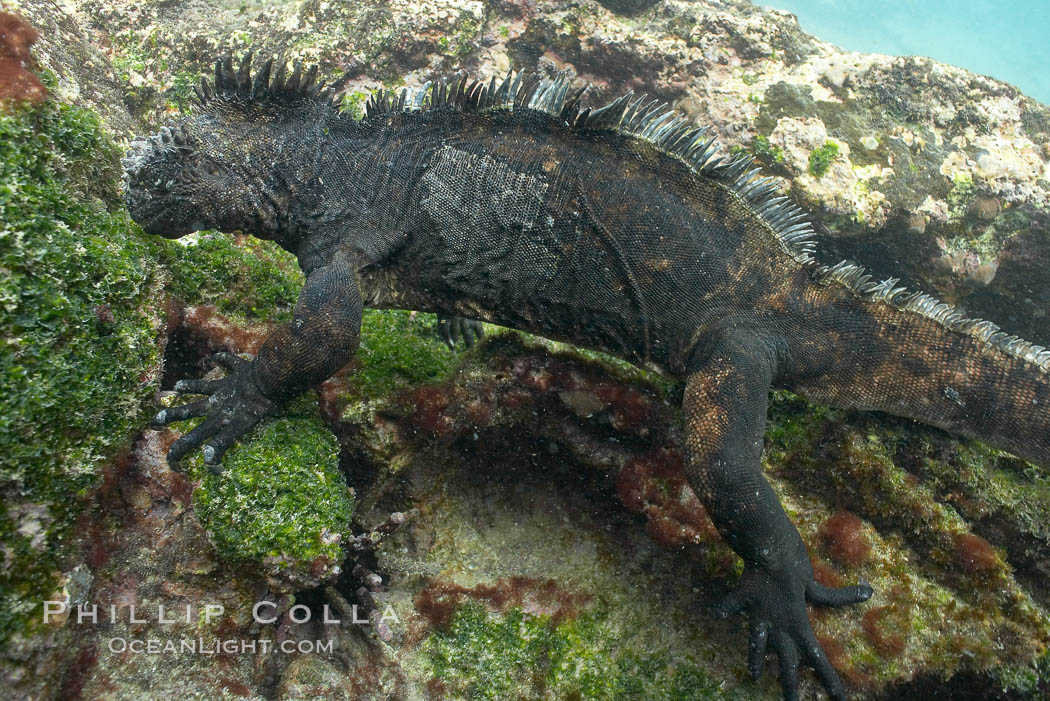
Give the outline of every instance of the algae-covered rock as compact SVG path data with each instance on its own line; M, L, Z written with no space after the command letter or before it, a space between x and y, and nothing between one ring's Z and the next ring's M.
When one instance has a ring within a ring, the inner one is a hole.
M471 352L455 376L439 387L412 390L376 415L377 429L398 434L399 455L384 457L396 472L377 481L402 504L406 493L421 516L380 550L380 569L391 576L386 600L412 612L398 662L418 687L428 683L454 697L483 698L487 688L525 698L622 698L629 679L645 698L673 697L677 674L695 679L695 698L778 697L774 683L755 688L746 680L743 623L715 624L703 610L737 575L739 566L684 483L673 395L642 377L626 378L616 368L503 336ZM879 698L893 688L894 698L923 698L931 679L955 675L943 688L1008 689L1011 698L1038 698L1043 654L1050 630L1040 578L1048 553L1038 517L1047 496L1044 478L1008 456L900 421L814 408L787 393L778 393L771 409L766 471L811 550L819 580L832 587L865 578L877 589L873 601L852 611L815 612L814 629L857 698ZM576 624L600 634L562 638ZM605 670L598 681L588 669ZM811 679L803 685L818 697Z
M128 221L114 189L89 180L88 173L109 173L112 187L118 151L102 130L97 116L85 109L49 100L35 107L11 105L0 111L0 342L0 492L4 498L0 510L0 643L4 659L31 657L35 646L26 636L50 636L40 625L41 601L62 594L77 563L71 543L75 521L85 508L85 494L98 483L100 469L125 449L147 416L147 404L159 378L163 311L153 304L160 285L151 246ZM54 76L45 76L45 83L54 86Z
M158 242L158 260L172 278L166 290L180 305L208 305L241 324L263 321L286 321L290 316L303 282L303 275L295 260L273 243L246 236L231 236L211 231L191 235L177 241Z
M339 468L339 447L333 435L318 418L315 406L316 398L311 394L302 398L280 416L254 429L224 457L222 474L214 474L205 468L199 454L191 461L193 472L201 481L194 493L194 510L221 557L263 564L272 590L298 591L338 577L345 555L341 544L349 537L354 498Z

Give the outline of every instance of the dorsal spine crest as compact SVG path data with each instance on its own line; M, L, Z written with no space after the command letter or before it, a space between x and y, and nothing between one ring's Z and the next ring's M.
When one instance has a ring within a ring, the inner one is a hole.
M365 119L376 119L388 114L432 110L470 112L534 110L552 116L573 131L611 131L646 141L663 153L684 162L693 172L726 188L749 206L797 263L811 269L812 278L820 284L840 284L871 303L884 302L899 310L924 316L953 331L966 334L1050 373L1050 350L999 330L995 323L965 316L961 311L926 294L896 286L896 277L874 282L865 269L846 260L832 266L818 265L813 256L815 231L802 209L781 193L776 180L763 176L752 158L744 153L734 157L719 156L716 138L662 101L630 92L599 108L582 108L581 99L588 86L570 90L572 80L567 70L545 79L538 74L509 71L502 80L474 81L461 72L415 89L377 90L367 101ZM349 75L329 85L317 80L318 68L312 65L304 74L302 63L296 61L289 76L285 59L267 59L252 77L250 52L244 56L235 71L231 55L216 61L213 86L202 79L195 92L202 107L214 100L251 101L288 106L310 99L338 110L339 94Z

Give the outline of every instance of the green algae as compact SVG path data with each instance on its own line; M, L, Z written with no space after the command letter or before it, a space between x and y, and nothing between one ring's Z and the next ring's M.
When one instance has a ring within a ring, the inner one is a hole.
M774 461L780 461L787 454L798 450L813 441L822 424L832 417L838 415L838 411L823 405L812 405L797 395L785 390L773 390L771 394L768 414L769 418L765 435L766 439L766 457Z
M294 402L277 417L262 423L229 450L223 458L223 473L216 475L205 469L200 452L187 461L192 473L202 481L194 494L195 512L222 556L232 560L260 561L266 558L277 558L286 564L309 563L320 557L336 562L344 559L340 544L348 538L355 500L339 469L339 443L316 414L316 395L309 393Z
M622 358L607 353L548 339L515 329L486 325L486 336L475 349L471 360L479 367L503 357L508 357L531 353L540 348L552 356L561 356L567 360L579 360L598 366L614 380L627 384L641 384L648 390L677 407L681 402L684 385L679 378L663 374L654 369L647 369Z
M994 674L1004 692L1010 692L1017 701L1044 701L1050 684L1050 649L1041 655L1032 666L1018 667L1010 665L1005 665L1000 669L995 670Z
M167 118L171 112L186 111L194 101L194 87L198 82L201 69L208 70L209 61L227 52L237 55L252 45L256 34L242 30L225 32L216 45L194 53L204 58L203 65L197 57L181 55L187 48L179 45L184 38L151 21L144 27L126 26L106 38L111 64L120 81L123 92L124 106L130 113L145 122L151 123Z
M272 242L248 236L232 236L212 231L207 231L175 241L156 239L158 259L172 277L166 288L174 297L187 304L213 304L223 313L243 321L284 321L290 319L305 278L294 257Z
M440 36L437 40L437 48L443 53L456 60L462 60L471 54L477 47L477 40L480 35L482 26L472 13L462 10L456 23L457 30L452 36Z
M15 108L0 115L0 344L0 481L7 496L0 511L0 540L6 553L0 583L0 640L7 640L54 590L61 553L81 504L78 498L97 482L99 471L145 421L158 363L157 318L146 309L156 290L156 269L149 247L117 203L115 181L117 150L101 128L97 115L79 107L49 101L36 108Z
M778 166L783 164L785 160L785 156L782 148L770 142L769 137L764 135L759 135L755 137L753 144L753 151L756 157L764 163L770 166Z
M954 219L960 219L965 217L968 207L975 195L976 191L971 175L959 173L953 178L952 186L947 196L947 200L950 216Z
M808 167L809 173L815 177L821 177L827 173L834 158L838 155L839 149L837 144L831 141L827 141L824 145L812 151L809 156Z
M133 31L128 30L111 37L111 42L114 50L112 60L112 66L122 82L130 84L134 73L141 75L146 72L149 56L157 50L156 34L155 30L143 38L137 37Z
M379 398L399 389L418 384L438 382L446 378L457 363L457 355L439 340L436 333L435 316L402 310L384 310L366 309L363 315L360 346L356 355L349 383L351 398L359 401Z
M366 113L366 105L371 93L361 90L353 90L345 93L340 97L339 106L340 111L347 112L355 119L361 119L365 117Z
M665 649L652 649L636 640L627 640L607 624L609 616L601 605L588 609L576 617L558 621L548 615L528 613L515 606L502 613L489 612L483 605L471 602L457 607L447 631L435 631L424 641L422 650L432 673L453 696L478 701L505 699L567 699L594 701L633 699L680 701L733 700L749 698L743 691L724 689L693 660L671 656Z

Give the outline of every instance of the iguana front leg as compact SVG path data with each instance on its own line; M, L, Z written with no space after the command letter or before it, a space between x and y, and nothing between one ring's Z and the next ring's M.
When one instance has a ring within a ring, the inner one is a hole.
M687 475L693 488L725 540L744 559L744 572L738 585L714 610L723 618L748 608L750 615L748 671L756 680L762 673L768 646L778 655L781 685L787 701L797 700L798 669L801 662L813 667L832 700L845 701L845 689L810 627L805 602L833 606L856 603L869 599L873 591L866 583L832 590L816 582L804 543L762 473L761 462L769 391L778 358L774 343L745 332L731 331L716 335L692 360L683 403L687 437Z
M348 256L336 255L328 264L311 272L299 297L292 320L273 331L264 342L255 360L248 361L227 353L216 354L215 359L229 371L226 377L212 381L185 379L176 383L175 390L179 392L210 395L206 399L161 411L152 419L155 426L195 417L207 417L201 424L172 444L168 454L169 466L177 470L182 457L204 444L205 463L217 472L224 452L259 421L275 413L286 402L306 389L327 379L351 359L358 346L362 314L362 304L352 264Z

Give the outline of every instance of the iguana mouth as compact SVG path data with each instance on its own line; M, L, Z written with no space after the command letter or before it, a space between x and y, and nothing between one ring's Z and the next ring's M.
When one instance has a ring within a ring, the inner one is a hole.
M172 239L177 238L193 232L209 228L202 220L196 219L186 222L180 221L179 210L175 205L168 205L155 199L151 201L149 195L133 195L131 190L125 192L125 203L130 214L146 233Z

